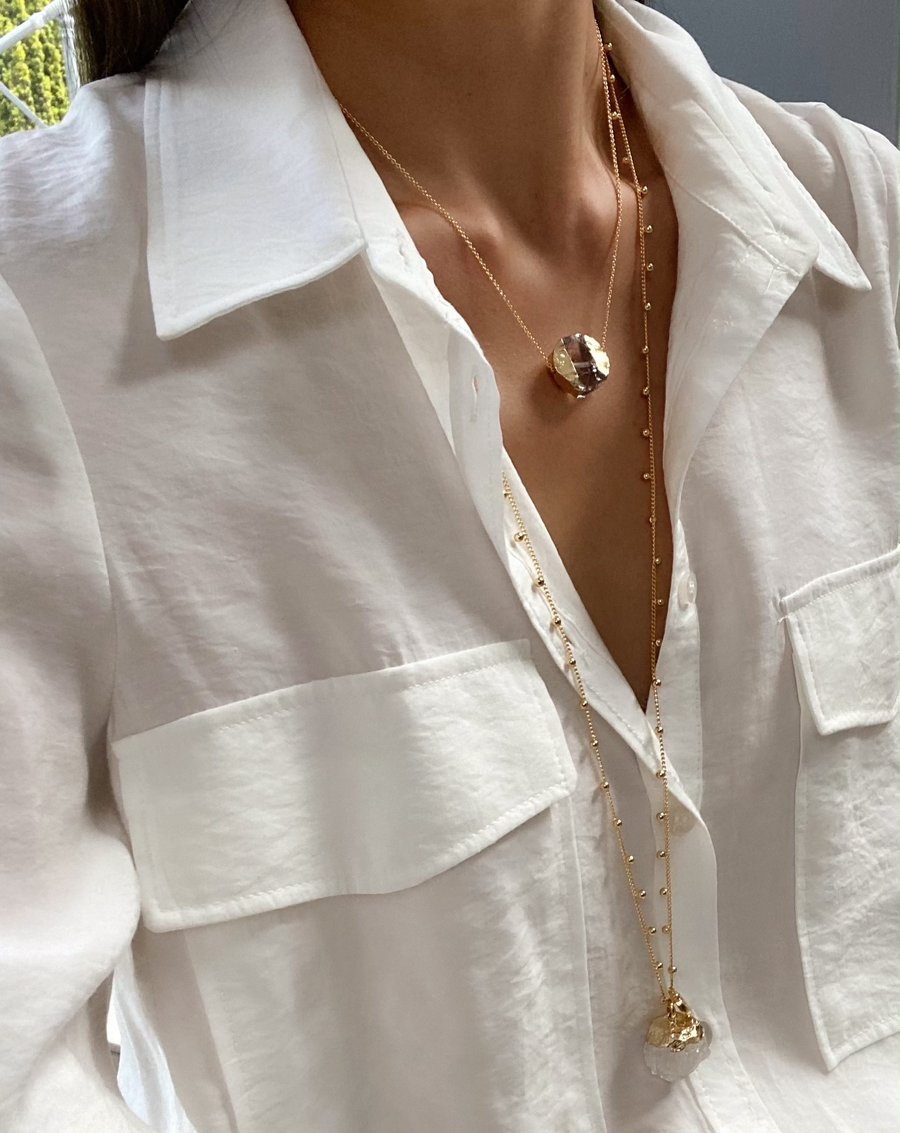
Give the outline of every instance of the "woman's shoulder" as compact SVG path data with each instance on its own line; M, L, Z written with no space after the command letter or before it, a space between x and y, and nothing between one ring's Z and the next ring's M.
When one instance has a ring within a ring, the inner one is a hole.
M850 179L871 174L876 165L870 163L856 164L860 154L870 153L882 175L887 177L895 188L900 167L900 149L883 134L872 128L842 115L826 103L819 101L778 101L756 89L724 77L721 81L733 92L761 126L795 172L826 179L839 175Z
M128 318L128 298L136 265L143 255L146 226L146 186L143 132L144 82L138 74L128 74L86 84L79 89L61 123L0 138L0 293L0 307L14 302L23 315L10 324L26 335L20 346L23 354L32 348L31 339L35 334L45 355L70 349L72 319L89 304L91 296L100 296L112 325Z
M826 103L817 101L801 102L778 101L733 79L722 80L758 123L796 178L839 230L861 262L875 260L888 274L896 308L900 257L900 151L887 137L870 127L842 115Z
M6 261L41 255L44 250L57 256L75 244L106 240L121 229L120 217L143 206L145 195L143 124L144 81L141 73L128 73L84 85L78 89L64 118L56 125L18 132L0 138L0 273Z

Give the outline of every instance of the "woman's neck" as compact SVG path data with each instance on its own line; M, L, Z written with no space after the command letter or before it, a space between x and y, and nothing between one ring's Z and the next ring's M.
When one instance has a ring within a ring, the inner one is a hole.
M596 210L596 186L607 165L606 117L594 8L589 0L420 0L286 0L332 93L460 223L503 229L511 236L550 246L558 232L564 243L581 222L589 223ZM355 131L396 202L428 206L424 198L359 131Z

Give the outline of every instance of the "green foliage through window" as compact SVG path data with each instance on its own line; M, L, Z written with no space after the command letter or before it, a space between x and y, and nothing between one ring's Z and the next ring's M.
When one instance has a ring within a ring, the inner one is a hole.
M69 101L62 35L59 20L54 20L0 55L0 80L48 126L59 122L68 111ZM42 0L0 0L0 36L9 32L46 5ZM39 128L4 95L0 92L0 136L18 131Z

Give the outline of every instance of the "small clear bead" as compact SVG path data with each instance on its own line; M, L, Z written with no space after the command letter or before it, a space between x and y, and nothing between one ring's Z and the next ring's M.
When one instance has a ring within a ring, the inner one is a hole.
M668 856L666 850L659 850L656 854L657 858L662 859Z
M669 891L667 887L662 887L659 891L660 895L663 896L667 896Z
M644 309L645 311L649 311L653 308L652 307L651 303L649 301L644 304Z
M646 234L652 234L653 230L653 229L652 225L648 224L645 228L645 230L644 230Z
M648 263L646 266L646 270L647 272L651 272L655 269L653 263Z
M645 345L644 347L643 345L641 352L645 355L649 354L649 347Z

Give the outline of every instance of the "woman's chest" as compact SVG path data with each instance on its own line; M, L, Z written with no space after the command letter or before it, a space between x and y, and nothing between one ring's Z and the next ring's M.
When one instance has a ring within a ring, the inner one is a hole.
M621 385L598 390L593 396L606 399L589 420L575 419L555 428L511 407L502 413L504 445L547 531L593 625L632 688L642 708L646 707L650 681L651 641L663 640L672 567L672 533L662 467L664 389L660 384L657 399L642 396L644 377L635 366L623 366L615 376Z
M646 707L651 677L651 646L663 637L672 569L672 537L668 500L662 466L665 405L665 346L662 333L652 336L654 347L649 379L638 344L614 338L608 344L612 364L609 379L589 397L578 402L555 388L548 373L539 376L547 385L541 394L565 400L558 415L541 414L526 400L513 397L514 379L495 370L501 391L501 423L504 446L546 528L589 617L641 704Z

